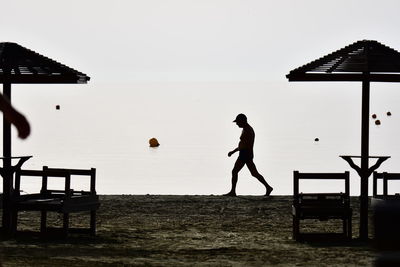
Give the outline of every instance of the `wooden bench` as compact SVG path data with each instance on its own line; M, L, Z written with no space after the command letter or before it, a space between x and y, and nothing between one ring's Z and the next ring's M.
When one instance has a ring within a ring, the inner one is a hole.
M17 232L18 214L19 211L41 211L41 218L40 231L43 235L51 229L46 226L47 216L47 212L55 212L63 214L63 221L62 232L65 237L70 232L76 232L89 233L95 236L96 228L96 211L100 205L99 199L95 189L96 175L96 169L93 168L88 170L84 169L67 169L49 168L45 165L42 170L17 170L15 176L15 190L12 198L13 206L13 219L14 231ZM84 211L90 211L90 226L88 229L82 228L69 228L69 213L82 212ZM20 194L21 188L21 178L24 177L37 177L41 178L41 189L39 193L22 195ZM71 176L88 176L90 179L90 191L78 191L71 189ZM64 179L64 190L53 190L48 188L48 180L52 178Z
M350 207L349 182L349 172L339 173L301 173L297 171L294 171L294 192L292 209L293 221L293 238L297 241L301 241L307 238L326 238L327 236L350 240L352 236L352 210ZM345 184L345 193L299 193L299 181L300 179L344 180ZM339 219L343 220L343 233L300 233L300 220L304 220L306 219L316 219L320 220Z

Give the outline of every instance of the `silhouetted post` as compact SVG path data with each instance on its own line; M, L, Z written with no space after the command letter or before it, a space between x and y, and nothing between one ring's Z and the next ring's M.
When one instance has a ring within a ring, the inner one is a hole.
M368 240L368 190L369 168L369 121L370 89L370 85L369 81L366 77L362 83L362 109L361 144L361 179L360 202L360 239L364 240ZM367 77L368 73L365 74Z
M5 118L4 112L3 114L3 157L6 159L3 159L3 168L4 172L3 177L3 213L2 222L3 230L7 232L10 230L11 224L11 204L10 200L12 192L12 175L10 171L11 167L11 125ZM3 85L3 96L11 102L11 83L4 82Z

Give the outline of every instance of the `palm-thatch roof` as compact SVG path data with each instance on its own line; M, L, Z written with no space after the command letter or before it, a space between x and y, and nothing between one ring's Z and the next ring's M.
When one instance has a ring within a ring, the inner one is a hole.
M286 76L291 81L361 81L366 80L380 82L400 82L400 53L395 50L376 41L368 40L361 40L311 62L293 70Z
M64 65L60 63L35 52L19 45L15 43L8 42L0 43L0 83L79 83L86 83L91 79L87 75Z

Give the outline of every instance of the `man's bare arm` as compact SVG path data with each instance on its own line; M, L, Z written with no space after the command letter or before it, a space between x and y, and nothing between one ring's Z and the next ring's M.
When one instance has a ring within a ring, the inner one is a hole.
M240 148L235 148L235 149L231 151L228 153L228 157L230 157L235 153L240 150L238 149Z

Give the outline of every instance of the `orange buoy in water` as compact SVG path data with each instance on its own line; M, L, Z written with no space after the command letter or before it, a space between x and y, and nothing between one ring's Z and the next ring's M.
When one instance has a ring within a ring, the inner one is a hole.
M381 124L380 120L376 120L375 123L376 125L380 125Z
M158 147L160 145L157 139L155 138L151 138L149 141L150 148L151 147Z

